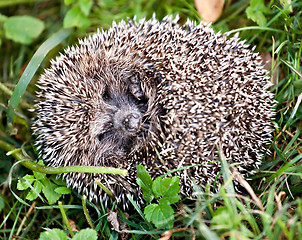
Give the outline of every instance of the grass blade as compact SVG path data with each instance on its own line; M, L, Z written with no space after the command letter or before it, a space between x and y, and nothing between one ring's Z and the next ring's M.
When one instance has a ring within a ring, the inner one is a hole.
M60 43L70 35L72 29L62 29L53 35L42 44L38 49L30 61L22 75L13 92L12 96L9 101L8 114L8 123L12 124L13 122L14 113L27 87L32 78L36 72L41 63L49 51L54 48L54 47Z

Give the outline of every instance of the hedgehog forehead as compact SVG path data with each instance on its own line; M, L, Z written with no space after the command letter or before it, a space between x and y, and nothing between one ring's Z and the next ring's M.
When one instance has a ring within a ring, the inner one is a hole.
M111 57L107 57L107 59L101 61L97 69L96 70L97 74L95 75L96 79L100 79L102 84L107 85L109 85L117 89L121 88L126 82L127 84L127 79L128 79L133 76L138 74L139 70L135 65L128 62L124 59L116 59Z
M137 109L134 103L130 100L126 94L122 94L110 93L110 99L105 101L103 99L100 101L96 101L92 104L94 105L90 110L93 115L93 119L97 119L96 122L99 126L100 125L104 122L108 122L108 121L112 120L112 118L117 111L121 111L125 112L130 110L133 109Z

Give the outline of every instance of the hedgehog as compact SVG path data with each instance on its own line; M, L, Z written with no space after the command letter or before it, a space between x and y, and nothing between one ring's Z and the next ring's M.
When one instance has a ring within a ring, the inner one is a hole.
M215 33L209 24L197 24L189 20L182 25L178 24L180 18L168 16L159 22L154 16L150 20L142 19L129 19L113 24L108 31L100 30L80 41L78 45L69 47L55 59L51 61L51 66L41 76L38 81L39 89L35 106L36 117L33 126L39 156L49 166L57 167L66 166L104 166L128 169L128 176L90 173L65 173L60 176L66 180L67 185L77 189L79 194L85 194L89 199L111 204L113 200L96 183L97 179L112 192L118 205L128 210L129 204L127 198L128 193L140 205L143 201L136 180L136 169L139 164L144 165L153 178L171 171L170 175L179 177L182 196L191 196L194 183L202 188L208 184L215 189L223 182L219 174L221 169L217 147L219 145L228 163L235 164L241 174L246 176L258 168L271 140L273 128L272 124L274 96L269 90L271 84L259 54L238 38L238 34L232 37L227 34Z

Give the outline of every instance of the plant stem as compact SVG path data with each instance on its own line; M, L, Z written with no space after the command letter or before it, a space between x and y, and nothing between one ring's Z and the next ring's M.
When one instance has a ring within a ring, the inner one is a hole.
M56 167L58 168L52 167L47 167L39 165L36 163L30 160L25 160L28 159L22 153L22 152L17 149L12 145L4 141L0 140L0 148L6 151L18 160L19 160L22 165L31 170L38 172L49 174L57 174L75 172L95 173L116 174L123 175L127 175L128 171L125 169L121 169L109 167L84 166L76 166Z
M98 186L102 188L113 200L117 200L115 198L115 196L106 186L101 183L99 179L98 178L95 182Z
M74 237L74 234L69 223L67 216L64 209L61 201L59 201L58 204L62 215L63 223L65 223L65 226L66 224L68 230L70 233L71 237Z
M86 199L87 199L86 195L83 195L82 198L82 204L85 217L89 225L92 229L95 229L95 227L89 215L86 204Z

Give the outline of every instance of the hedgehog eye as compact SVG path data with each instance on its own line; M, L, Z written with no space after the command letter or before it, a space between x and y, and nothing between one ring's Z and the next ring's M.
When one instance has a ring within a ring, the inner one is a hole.
M111 99L111 97L107 88L106 88L104 92L103 93L102 97L104 101L107 101Z
M232 116L230 114L226 119L228 122L232 120Z
M98 140L101 141L104 139L105 134L103 133L102 133L98 135Z

